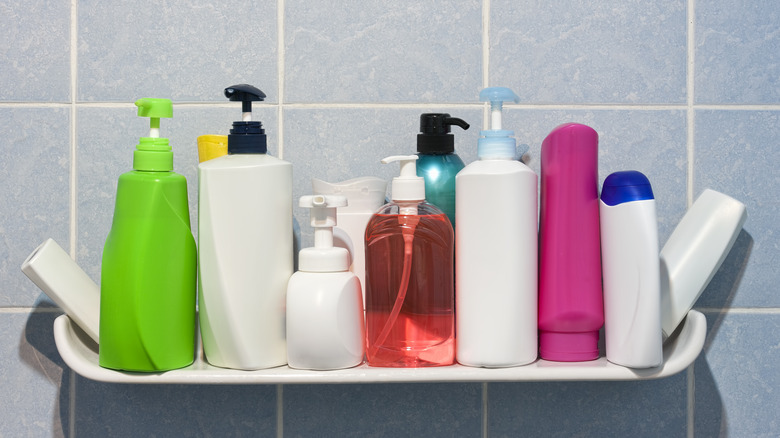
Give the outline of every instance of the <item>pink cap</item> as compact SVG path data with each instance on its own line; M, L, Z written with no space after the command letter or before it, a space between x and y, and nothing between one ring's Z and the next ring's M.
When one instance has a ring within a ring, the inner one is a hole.
M562 332L540 331L540 357L545 360L565 362L588 361L597 359L599 356L598 343L599 331L583 332Z

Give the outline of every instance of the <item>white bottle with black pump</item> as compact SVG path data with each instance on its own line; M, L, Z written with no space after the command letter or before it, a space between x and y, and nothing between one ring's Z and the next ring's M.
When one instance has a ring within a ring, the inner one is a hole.
M334 247L333 228L336 224L336 207L346 207L347 197L334 195L301 196L299 206L311 209L311 225L314 229L314 247L302 249L299 254L299 270L290 277L287 294L287 354L289 368L316 370L327 370L347 368L359 365L363 361L365 332L361 286L357 276L349 271L350 259L348 251L344 248Z
M265 132L260 121L251 121L251 102L264 100L266 94L251 85L242 84L225 88L225 95L232 101L242 101L243 120L234 122L228 138L228 154L199 164L199 290L199 319L204 351L208 362L214 366L237 369L252 370L279 366L286 363L285 300L288 281L293 272L292 167L290 163L267 154Z
M499 86L483 89L479 99L490 103L491 129L481 131L478 146L478 160L467 165L456 177L456 301L457 361L464 365L479 367L506 367L524 365L537 359L537 175L523 163L516 159L516 147L512 131L502 130L502 102L520 100L511 90Z

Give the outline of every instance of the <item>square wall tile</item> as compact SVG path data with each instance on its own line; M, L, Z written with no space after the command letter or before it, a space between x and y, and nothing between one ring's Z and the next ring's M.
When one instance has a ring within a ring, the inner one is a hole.
M38 0L10 0L0 5L0 70L0 101L70 102L70 41L71 29L70 12L72 2L67 0L48 1Z
M527 145L529 149L523 161L541 176L541 145L546 136L555 128L563 123L574 122L584 124L596 130L599 135L599 191L604 180L610 173L625 170L636 170L645 174L651 182L656 201L659 231L659 245L662 247L686 210L687 171L686 118L684 111L666 110L643 111L637 110L585 110L553 111L516 109L509 106L505 111L504 128L514 130L518 145Z
M0 203L3 207L3 213L0 223L0 276L4 280L0 296L0 306L33 306L39 296L45 296L21 271L21 265L32 252L48 238L52 238L68 253L70 249L69 229L70 225L70 110L63 108L38 108L6 107L0 109L0 130L3 134L5 148L0 163L0 184L4 188L0 193Z
M777 364L780 360L780 313L747 314L743 313L716 313L706 312L708 333L703 352L696 361L694 370L695 382L694 437L730 436L739 437L780 437L780 421L777 414L780 410L780 369Z
M540 436L547 437L595 437L599 436L686 437L687 419L687 379L684 371L676 375L658 380L627 382L565 382L525 383L490 383L488 391L488 436L493 437Z
M748 2L737 0L712 0L704 2L697 2L695 8L695 99L697 103L712 104L780 104L780 8L775 0L756 0Z
M482 110L478 108L437 108L417 109L285 109L284 114L284 158L293 163L294 181L293 185L294 213L303 233L303 248L313 245L313 230L309 225L310 221L308 209L297 207L297 201L301 196L312 194L312 177L333 183L364 176L375 176L388 181L388 196L390 192L390 181L400 173L398 164L383 165L379 161L387 156L415 154L420 115L427 112L445 112L468 122L471 126L466 132L455 126L451 130L455 138L455 151L466 164L476 159L477 140L482 118Z
M78 376L76 382L76 436L97 437L223 437L230 436L277 437L276 385L172 385L110 384L88 380Z
M1 436L48 436L55 437L68 436L70 412L70 371L59 356L54 342L53 331L53 321L60 313L44 309L29 313L0 313L0 382L0 399L3 407L0 411Z
M491 0L489 83L512 87L524 103L684 103L686 99L687 41L686 4L685 0L661 0L653 1L631 0L585 1L519 2L508 0Z
M78 3L78 52L79 75L78 100L83 101L131 101L139 97L166 97L181 101L222 101L224 88L237 83L250 83L264 90L271 101L276 100L277 76L277 23L276 2L243 2L235 0L212 2L201 0L176 0L151 5L142 1L115 3L87 0Z
M482 83L481 1L447 1L434 3L404 0L389 3L375 0L350 0L338 2L314 2L297 0L285 2L285 102L469 102L476 98Z
M777 268L778 240L776 236L780 229L777 220L780 209L777 200L777 194L780 189L780 174L777 170L777 164L780 160L778 141L780 137L780 111L697 111L695 118L695 148L694 191L696 196L707 188L719 191L736 199L746 205L748 217L737 243L716 277L702 295L697 305L704 307L780 307L780 296L775 292L780 281L780 273Z
M78 113L78 233L78 263L95 281L99 282L103 247L112 223L118 178L121 174L133 170L133 153L139 137L148 135L148 119L137 117L136 107L129 104L120 108L80 107ZM234 120L240 120L240 105L236 103L235 107L210 107L174 106L173 119L161 119L161 137L168 137L174 153L174 171L187 177L191 228L197 240L198 194L197 166L198 162L197 137L206 134L227 134ZM277 155L277 113L275 107L268 105L255 105L253 109L254 120L261 120L268 136L269 154Z
M416 383L406 384L285 385L284 390L284 435L292 437L318 436L329 437L396 437L400 436L435 437L480 437L482 427L482 385L478 383Z

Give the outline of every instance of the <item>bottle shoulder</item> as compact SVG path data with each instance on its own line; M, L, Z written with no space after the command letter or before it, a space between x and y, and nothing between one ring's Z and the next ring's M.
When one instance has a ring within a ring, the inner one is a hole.
M402 209L416 208L417 213L415 214L421 216L436 215L444 215L445 213L438 207L424 200L422 201L392 201L379 208L374 214L383 215L402 215Z
M198 167L200 170L223 169L230 169L243 168L273 166L292 167L292 163L267 154L230 154L200 163Z
M520 161L516 160L477 160L467 165L457 176L480 175L509 174L509 173L528 174L533 174L535 177L536 173L532 169Z

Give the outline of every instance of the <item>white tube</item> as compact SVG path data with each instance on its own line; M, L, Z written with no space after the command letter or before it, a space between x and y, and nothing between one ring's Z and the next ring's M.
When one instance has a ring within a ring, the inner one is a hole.
M747 217L745 204L714 190L706 189L690 208L675 229L660 253L661 285L661 304L662 326L664 338L670 336L683 320L717 271L731 249Z
M99 339L99 308L100 298L99 287L89 277L74 261L53 239L49 238L33 251L29 257L25 260L21 268L23 273L45 293L74 320L79 327L97 343Z

